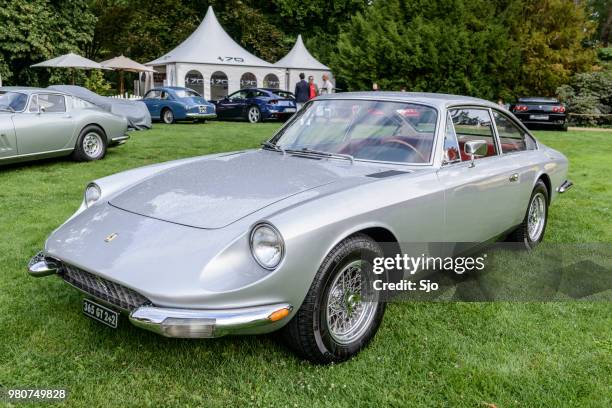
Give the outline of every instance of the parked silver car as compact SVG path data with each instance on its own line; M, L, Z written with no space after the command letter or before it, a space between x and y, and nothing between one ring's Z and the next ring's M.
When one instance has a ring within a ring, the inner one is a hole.
M216 337L228 334L257 334L283 329L290 345L301 355L320 364L345 360L363 348L376 332L385 311L384 303L364 300L357 276L371 257L384 255L382 243L395 243L399 249L416 242L482 242L506 235L530 249L543 239L550 202L572 185L566 178L568 162L562 154L539 143L511 113L485 100L450 95L378 92L333 94L310 101L261 149L211 155L149 166L98 179L87 186L81 208L49 237L42 252L31 260L28 271L34 276L56 274L86 294L84 313L114 328L122 310L135 325L169 337Z
M126 119L104 111L90 103L71 95L48 89L13 87L2 87L0 91L0 164L44 158L71 155L75 160L86 161L98 160L104 157L107 147L123 143L128 139Z

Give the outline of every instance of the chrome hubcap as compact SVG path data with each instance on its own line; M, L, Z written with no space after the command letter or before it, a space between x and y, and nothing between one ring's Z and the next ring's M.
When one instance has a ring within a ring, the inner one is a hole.
M103 147L103 143L101 137L97 134L92 132L87 134L84 138L83 143L83 148L86 155L92 158L96 158L102 153Z
M167 123L171 123L173 119L173 115L171 111L168 110L164 112L164 121Z
M252 122L256 122L259 120L260 114L258 109L256 108L251 108L249 111L249 120Z
M529 209L527 223L529 237L531 241L537 241L542 233L544 227L546 216L546 207L545 198L542 193L537 193L533 198L530 204Z
M331 285L328 296L325 310L327 326L330 334L335 341L341 344L347 344L352 342L361 337L367 330L370 326L374 318L377 307L377 302L364 302L361 295L362 263L361 259L350 263L335 277Z

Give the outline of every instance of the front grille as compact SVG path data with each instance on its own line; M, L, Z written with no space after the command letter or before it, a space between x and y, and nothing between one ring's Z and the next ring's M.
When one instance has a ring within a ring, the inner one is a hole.
M61 275L66 282L92 296L124 310L130 311L143 305L152 303L148 299L137 292L133 290L80 269L73 266L64 264L62 267Z

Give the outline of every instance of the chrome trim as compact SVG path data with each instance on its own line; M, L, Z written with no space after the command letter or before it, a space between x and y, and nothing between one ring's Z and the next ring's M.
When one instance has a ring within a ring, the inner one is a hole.
M57 273L60 266L59 262L56 261L51 258L45 256L43 252L41 251L31 258L28 265L28 271L31 276L36 277L42 277L52 275Z
M285 242L283 237L279 230L275 226L268 222L264 221L256 223L251 229L249 236L249 246L252 258L256 261L258 265L265 269L269 271L275 270L282 262L284 258L285 254ZM259 228L264 226L269 228L273 230L276 234L280 242L281 246L281 255L279 260L277 264L272 267L265 266L261 262L255 255L253 245L253 238L255 231Z
M573 186L573 182L570 181L570 180L566 180L557 188L557 192L563 194L561 193L565 193L568 190Z
M64 152L71 152L75 149L74 148L71 148L67 149L62 149L50 151L37 152L35 153L21 154L10 156L4 157L0 157L0 161L16 158L22 158L43 155L59 153Z
M188 117L203 118L212 119L217 117L218 116L214 113L186 113L187 118Z
M269 318L275 312L286 308L290 313L294 307L287 303L231 309L207 310L167 308L148 306L143 306L136 309L130 314L129 319L132 324L140 328L148 330L167 337L190 338L210 338L219 337L231 334L247 334L256 333L260 328L276 323Z
M125 143L129 138L130 140L130 135L124 135L119 137L113 138L111 140L111 144L120 144Z

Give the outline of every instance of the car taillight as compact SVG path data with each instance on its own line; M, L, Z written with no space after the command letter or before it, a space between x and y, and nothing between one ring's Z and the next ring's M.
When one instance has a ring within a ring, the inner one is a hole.
M528 106L524 105L518 105L514 107L514 111L517 112L523 112L528 110L529 109Z
M558 113L564 113L566 109L565 108L564 106L554 106L552 110L553 112Z

